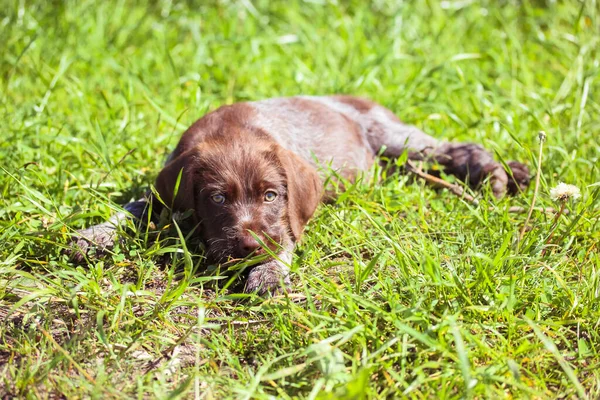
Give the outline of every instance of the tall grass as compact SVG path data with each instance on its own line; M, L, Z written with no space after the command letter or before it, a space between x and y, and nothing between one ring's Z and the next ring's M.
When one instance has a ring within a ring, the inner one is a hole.
M0 162L0 396L36 397L283 398L535 398L600 397L600 320L599 127L600 13L597 1L299 1L113 2L4 0L0 9ZM61 253L75 229L103 221L121 205L145 192L183 130L207 111L230 102L279 96L328 93L363 94L391 108L404 120L444 139L478 142L495 151L499 160L525 160L533 170L542 168L538 206L553 206L548 190L560 181L577 185L584 195L555 223L553 215L534 212L518 248L516 243L526 215L508 213L509 206L529 207L532 192L495 202L485 190L477 208L450 194L385 170L374 171L381 178L361 181L332 204L320 207L293 259L293 293L268 300L217 289L221 274L205 266L200 253L188 251L178 238L128 233L110 256L76 267ZM537 166L538 131L548 132L542 164Z

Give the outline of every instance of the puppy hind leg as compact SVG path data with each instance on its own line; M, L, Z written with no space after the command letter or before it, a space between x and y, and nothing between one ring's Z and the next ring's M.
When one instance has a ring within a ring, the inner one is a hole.
M413 126L403 124L390 112L385 109L376 113L373 123L368 131L369 142L375 153L384 146L383 157L398 158L406 149L410 160L423 160L432 159L442 165L447 173L452 174L474 187L479 186L485 179L489 177L493 194L497 197L501 197L506 193L515 194L527 187L529 183L529 170L524 164L513 161L508 163L509 171L505 170L502 164L494 160L492 155L481 146L469 143L456 143L442 142L430 136Z
M408 151L410 159L421 159L425 155L439 147L443 143L413 126L404 124L398 120L393 115L389 116L378 112L372 123L368 125L366 133L368 142L374 154L381 154L382 156L394 159L400 157L404 151ZM381 153L382 147L385 150ZM371 110L371 114L375 113Z

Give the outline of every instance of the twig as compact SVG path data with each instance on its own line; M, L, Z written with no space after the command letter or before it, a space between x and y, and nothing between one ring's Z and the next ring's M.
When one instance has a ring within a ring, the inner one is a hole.
M453 184L429 174L424 172L413 163L412 161L408 160L407 163L409 171L414 174L423 179L429 183L434 186L441 186L446 188L459 197L463 198L468 201L475 205L479 205L479 201L472 196L465 192L463 188L457 185Z
M544 131L539 131L539 137L540 141L537 168L535 186L532 201L526 218L519 235L518 243L520 243L525 233L528 224L534 209L537 196L539 190L539 186L541 173L541 169L543 150L543 144L546 139L546 135Z
M535 212L536 211L541 212L549 214L555 214L558 212L555 208L549 207L534 207ZM517 206L513 206L508 209L509 214L510 213L518 213L516 214L525 213L529 211L530 210L523 207ZM562 214L568 214L569 210L563 210ZM490 211L492 208L491 206Z

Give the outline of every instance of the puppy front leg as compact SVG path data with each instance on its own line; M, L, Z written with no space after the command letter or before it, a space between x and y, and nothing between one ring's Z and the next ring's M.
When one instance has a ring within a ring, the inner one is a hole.
M124 211L115 214L106 222L76 231L75 237L70 243L71 249L66 251L74 262L78 263L82 263L87 255L94 249L97 256L102 256L113 247L117 238L117 229L126 222L126 220L132 218L143 221L149 206L149 198L142 198L140 200L128 203L123 207Z
M290 278L290 271L288 266L292 259L293 245L284 247L282 252L278 255L278 259L273 258L268 260L264 263L256 266L251 269L247 278L244 291L247 293L257 293L262 296L268 293L273 295L287 290L291 283Z

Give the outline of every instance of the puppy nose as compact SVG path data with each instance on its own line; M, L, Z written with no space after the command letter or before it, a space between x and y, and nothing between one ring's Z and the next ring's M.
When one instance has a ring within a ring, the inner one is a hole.
M239 247L242 253L246 254L246 255L251 253L260 248L260 244L258 242L252 235L248 234L247 235L243 235L240 239Z

